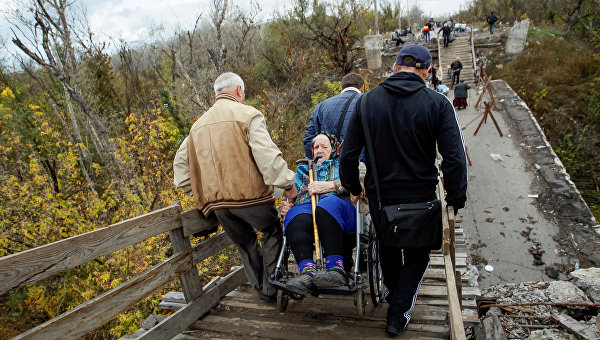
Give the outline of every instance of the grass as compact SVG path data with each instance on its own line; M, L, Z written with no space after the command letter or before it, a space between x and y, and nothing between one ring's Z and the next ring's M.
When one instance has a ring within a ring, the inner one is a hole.
M526 101L564 165L592 211L597 221L600 221L600 156L597 151L600 145L600 58L579 41L570 41L555 37L564 35L551 27L531 30L528 39L529 43L521 55L506 63L501 70L494 65L505 61L502 56L497 56L487 68L489 74L495 79L504 79Z

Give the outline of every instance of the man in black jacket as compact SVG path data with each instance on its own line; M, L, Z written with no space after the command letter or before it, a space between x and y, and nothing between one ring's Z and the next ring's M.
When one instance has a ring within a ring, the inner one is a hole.
M460 81L460 73L463 67L459 57L456 57L456 61L451 64L452 74L452 78L451 89L453 88L454 84L458 84Z
M366 193L372 218L377 232L380 249L381 262L385 283L389 291L386 332L393 335L400 333L408 324L424 274L429 264L430 249L414 248L397 248L382 238L384 225L373 178L370 155L366 157L368 171L365 180L366 190L359 185L358 158L365 144L361 115L365 116L372 140L373 150L381 192L381 206L398 204L427 202L435 199L438 180L438 171L435 163L436 146L443 158L442 167L446 192L446 202L457 210L463 207L466 201L467 171L464 143L456 114L449 100L444 96L426 87L424 80L430 67L432 59L428 49L421 45L413 44L402 48L393 67L395 74L371 91L361 97L350 119L341 153L340 164L341 184L350 191L354 200ZM365 113L362 106L363 100L367 100Z

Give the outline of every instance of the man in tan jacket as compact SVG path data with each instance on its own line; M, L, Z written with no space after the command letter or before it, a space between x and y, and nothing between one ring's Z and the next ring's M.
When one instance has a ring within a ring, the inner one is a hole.
M268 277L273 273L281 247L282 229L274 204L273 192L275 186L284 189L284 197L294 198L297 193L294 184L294 172L288 169L287 164L268 133L263 113L250 106L244 105L245 97L243 80L235 73L223 73L215 81L214 88L216 96L216 103L196 121L178 151L174 161L174 185L182 188L187 195L192 194L198 209L206 216L214 212L220 224L234 243L238 246L249 282L264 301L275 301L276 289L268 283ZM256 230L263 232L259 247Z

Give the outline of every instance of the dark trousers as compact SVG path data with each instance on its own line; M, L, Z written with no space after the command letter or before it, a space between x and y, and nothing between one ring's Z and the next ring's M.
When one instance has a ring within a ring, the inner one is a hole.
M348 234L344 234L342 228L333 217L324 209L317 207L316 212L316 219L318 227L319 237L323 250L324 256L335 255L342 255L344 259L344 270L349 271L352 265L352 250L356 244L354 233ZM311 214L300 214L293 218L288 224L285 233L292 252L297 263L304 260L313 258L314 229Z
M250 284L259 294L271 296L275 295L277 291L268 281L269 276L274 272L282 244L282 231L281 224L273 204L265 204L252 207L236 209L223 209L215 210L216 217L226 233L237 247L241 255L246 275ZM259 244L257 236L257 230L263 233Z
M393 39L391 40L396 42L396 46L399 46L400 44L404 44L404 41L402 39L398 38L399 39Z
M453 71L452 80L452 85L457 84L459 83L460 79L460 71Z
M443 46L446 47L448 46L449 42L449 40L450 36L448 35L443 35Z
M384 283L389 292L386 299L389 303L387 314L387 323L401 330L405 328L409 322L425 272L429 265L430 253L430 249L404 249L392 248L392 245L386 244L383 231L383 226L380 214L378 213L376 200L369 196L369 206L373 222L377 231L377 235L380 246L380 257ZM421 199L415 199L397 203L414 203L428 201Z

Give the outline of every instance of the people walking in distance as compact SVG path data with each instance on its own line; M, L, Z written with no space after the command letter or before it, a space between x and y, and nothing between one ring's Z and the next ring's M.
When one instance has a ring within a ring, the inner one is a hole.
M262 113L250 106L245 105L244 81L236 74L228 72L218 76L214 83L216 101L192 126L187 140L180 146L174 161L174 183L188 193L192 193L197 208L205 217L214 213L220 225L239 250L249 283L264 301L276 301L276 289L268 281L269 276L273 273L282 244L282 228L274 206L274 186L284 189L284 196L293 199L297 193L294 183L294 172L288 169L287 164L267 131L265 119ZM257 238L257 230L262 233L260 244Z
M406 328L410 320L420 286L429 263L431 246L397 246L411 228L395 230L384 212L398 204L427 205L436 199L436 186L438 182L438 169L436 165L436 146L442 157L442 169L447 203L457 210L465 206L467 185L467 166L463 139L457 117L450 101L444 96L426 87L424 80L432 61L431 55L426 47L418 44L412 44L402 48L393 67L394 74L378 86L361 97L353 113L347 129L340 160L340 173L342 185L349 190L354 200L366 193L380 248L380 256L385 286L389 289L386 331L391 335L397 335ZM367 172L364 189L359 183L359 154L368 142L372 147L367 146ZM393 238L387 236L399 234Z
M365 83L363 78L360 74L354 73L349 73L343 77L341 82L342 90L340 94L324 100L317 105L312 114L303 139L303 143L306 157L312 159L313 155L312 148L313 138L321 131L332 134L335 134L339 141L343 141L350 116L358 100L364 91L365 87Z
M495 23L496 23L498 19L494 12L491 12L489 16L488 16L486 20L489 25L490 34L492 34L494 33Z
M451 88L455 85L453 84L458 84L460 80L460 73L463 67L459 57L456 57L456 59L451 65L452 75L452 79Z
M431 75L431 83L432 89L436 90L437 91L438 80L437 76L438 72L438 66L437 62L434 62L432 66L430 71Z
M451 26L448 26L448 25L446 22L438 32L439 35L440 30L443 34L443 46L446 47L447 47L449 42L451 31Z
M404 44L404 42L400 37L400 35L399 28L395 28L393 32L392 33L391 40L396 42L396 46L399 46L399 44Z
M431 34L432 32L435 33L435 23L433 18L430 18L427 24L426 23L426 27L428 27L428 29L426 37L426 42L430 42L431 38Z
M423 25L422 32L426 43L430 41L430 29L428 25L425 25L424 27Z
M466 83L464 81L460 81L460 83L458 83L454 89L454 95L453 106L458 109L465 108L467 107L468 89L470 89L470 86Z

